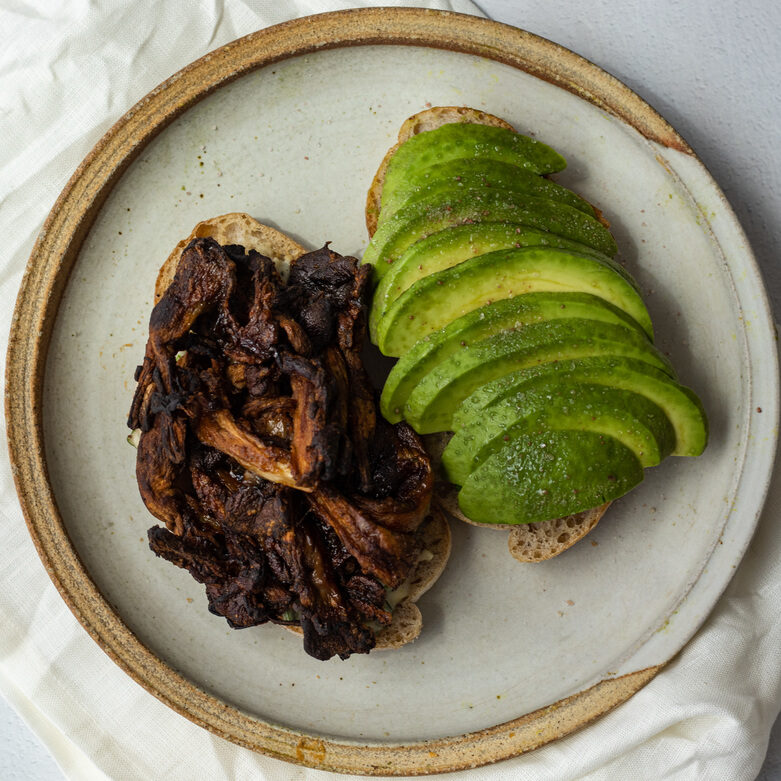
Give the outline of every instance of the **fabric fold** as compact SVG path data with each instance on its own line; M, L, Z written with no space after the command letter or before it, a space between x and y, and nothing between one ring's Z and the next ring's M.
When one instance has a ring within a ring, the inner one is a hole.
M334 0L263 1L215 0L188 4L187 16L174 0L96 4L67 0L47 5L20 2L0 13L6 46L0 56L0 139L0 230L5 242L0 264L0 350L5 354L14 298L35 237L58 193L103 132L131 105L181 67L213 49L251 31L303 15L362 5ZM477 770L454 773L447 778L510 780L570 779L705 778L754 779L761 766L769 732L781 703L781 628L776 607L781 597L781 530L773 514L781 502L781 480L776 476L756 535L733 581L701 630L659 676L626 703L583 730L528 755ZM13 486L6 449L0 453L0 525L5 535L0 551L0 691L41 738L68 777L82 779L306 779L325 781L348 777L301 768L250 752L206 732L166 707L122 672L78 624L49 580L29 537ZM481 13L467 0L384 3Z

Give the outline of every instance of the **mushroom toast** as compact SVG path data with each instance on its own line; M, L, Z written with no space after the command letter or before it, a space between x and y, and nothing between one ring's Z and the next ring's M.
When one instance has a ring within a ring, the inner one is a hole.
M157 555L189 571L206 589L209 609L237 629L273 621L302 632L305 651L319 660L403 645L418 636L422 618L414 601L438 578L450 550L449 528L443 512L431 501L433 482L430 460L418 436L407 423L389 423L382 418L360 356L364 340L370 269L327 248L308 252L283 234L239 213L201 222L174 250L159 272L144 361L136 371L137 384L128 421L137 450L136 477L145 506L166 525L149 529L149 545Z

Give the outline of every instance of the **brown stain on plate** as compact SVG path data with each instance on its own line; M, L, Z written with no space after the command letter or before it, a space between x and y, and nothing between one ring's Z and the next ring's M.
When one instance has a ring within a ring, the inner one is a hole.
M296 757L300 763L315 767L323 765L326 755L326 747L324 741L320 739L308 738L301 738L296 745Z
M408 744L370 742L362 745L308 735L263 722L218 699L181 677L140 642L121 620L91 580L69 538L48 479L42 428L42 390L47 351L62 294L84 239L116 181L150 141L183 112L220 87L249 72L275 62L322 49L374 44L431 47L474 55L518 68L575 94L629 124L647 138L690 155L692 150L661 116L618 80L567 49L527 32L481 18L426 9L402 8L364 8L306 17L258 31L211 52L172 76L136 104L105 134L75 172L51 210L31 254L16 303L7 354L5 407L12 472L29 530L43 564L66 603L96 642L126 673L171 708L214 733L237 744L283 760L339 772L384 775L417 775L465 769L515 756L575 731L620 704L654 677L660 665L605 681L569 698L509 722L464 735Z

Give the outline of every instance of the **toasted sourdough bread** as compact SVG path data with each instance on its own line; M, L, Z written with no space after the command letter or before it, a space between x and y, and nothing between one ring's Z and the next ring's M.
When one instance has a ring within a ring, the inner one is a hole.
M375 651L398 648L416 639L422 629L422 615L414 602L435 583L444 569L449 557L451 548L451 534L446 515L437 503L433 502L428 515L419 529L421 541L421 554L406 581L388 596L395 602L391 624L378 631ZM212 238L223 246L234 244L243 246L247 251L253 249L272 260L285 279L292 260L305 253L306 249L280 231L264 225L245 213L230 213L202 221L197 224L189 236L179 242L160 268L155 285L155 304L159 301L172 280L183 250L194 238ZM285 627L300 634L300 627Z
M535 562L549 559L568 549L594 528L611 503L559 519L515 526L481 523L472 521L461 512L457 499L458 488L444 480L439 480L435 486L435 493L447 512L460 520L479 526L510 530L508 545L511 555L521 562ZM514 127L504 120L489 113L466 107L431 107L404 120L398 135L398 141L385 155L368 191L366 206L366 224L370 237L375 233L380 211L382 192L386 171L391 158L400 145L413 136L421 132L432 130L449 123L463 123L482 124L501 127L514 131ZM449 437L448 433L424 436L426 446L438 471L442 452ZM597 219L609 229L609 224L598 208L593 207Z

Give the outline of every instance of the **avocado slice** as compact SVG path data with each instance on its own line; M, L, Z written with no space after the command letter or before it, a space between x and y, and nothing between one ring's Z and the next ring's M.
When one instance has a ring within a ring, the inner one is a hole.
M378 279L382 279L391 264L398 260L405 251L418 240L451 226L484 222L512 222L546 231L576 241L608 256L613 256L617 250L615 241L607 228L594 218L564 203L508 190L490 189L467 189L462 192L441 194L430 200L416 201L400 209L379 226L364 253L362 262L372 264Z
M534 139L503 128L476 124L452 123L414 136L401 144L389 161L383 184L382 201L383 208L388 197L409 178L415 178L420 170L428 168L433 164L456 159L471 159L480 158L509 163L536 174L548 174L563 170L566 166L566 160L550 147Z
M433 234L411 245L402 256L390 266L375 290L370 315L370 330L372 339L376 341L376 330L381 318L393 302L419 279L450 267L476 256L499 250L541 245L573 250L585 254L597 254L600 259L610 264L615 262L604 255L600 255L587 246L547 232L511 223L490 223L486 222L451 227Z
M508 524L530 523L559 518L595 507L622 496L643 480L643 469L633 452L623 444L612 437L589 431L548 431L540 433L525 434L512 441L488 459L468 477L458 496L460 508L472 520L485 523Z
M475 343L468 349L448 358L423 377L411 393L404 408L404 418L421 434L452 430L452 416L463 400L481 385L518 369L549 362L600 355L626 356L647 362L674 377L669 361L637 330L621 325L577 318L539 322L516 330L505 331Z
M409 175L398 183L383 201L379 221L381 222L407 203L431 197L440 193L475 188L496 188L515 191L563 202L591 216L596 216L594 208L585 200L562 185L512 164L485 158L467 158L435 163L426 168L417 168L414 176Z
M510 441L521 435L549 430L570 430L593 431L611 436L631 449L643 467L654 467L671 452L675 444L675 432L663 410L644 396L603 385L584 383L567 378L564 382L543 377L524 386L524 391L486 409L484 414L467 426L457 431L442 454L442 462L446 475L451 482L463 485L471 472Z
M646 362L627 357L609 356L598 356L548 363L512 372L482 385L466 398L453 416L452 425L457 432L491 415L492 409L508 400L516 399L541 378L548 378L555 383L576 381L604 385L633 392L644 396L661 408L669 419L675 433L675 443L671 456L698 456L704 451L708 438L708 422L702 405L696 394Z
M587 293L536 292L500 300L470 312L420 340L397 361L387 378L383 388L380 405L382 414L392 423L402 420L402 411L407 399L419 381L437 365L451 356L470 348L473 343L505 330L512 329L543 321L576 318L606 322L633 328L643 335L642 328L628 315L605 300Z
M637 321L652 339L653 334L651 320L639 293L611 264L601 261L592 255L550 247L533 246L483 254L419 280L396 299L376 326L374 340L384 355L398 356L404 354L416 342L455 319L488 303L526 293L542 291L571 292L587 292L607 301L628 314Z

